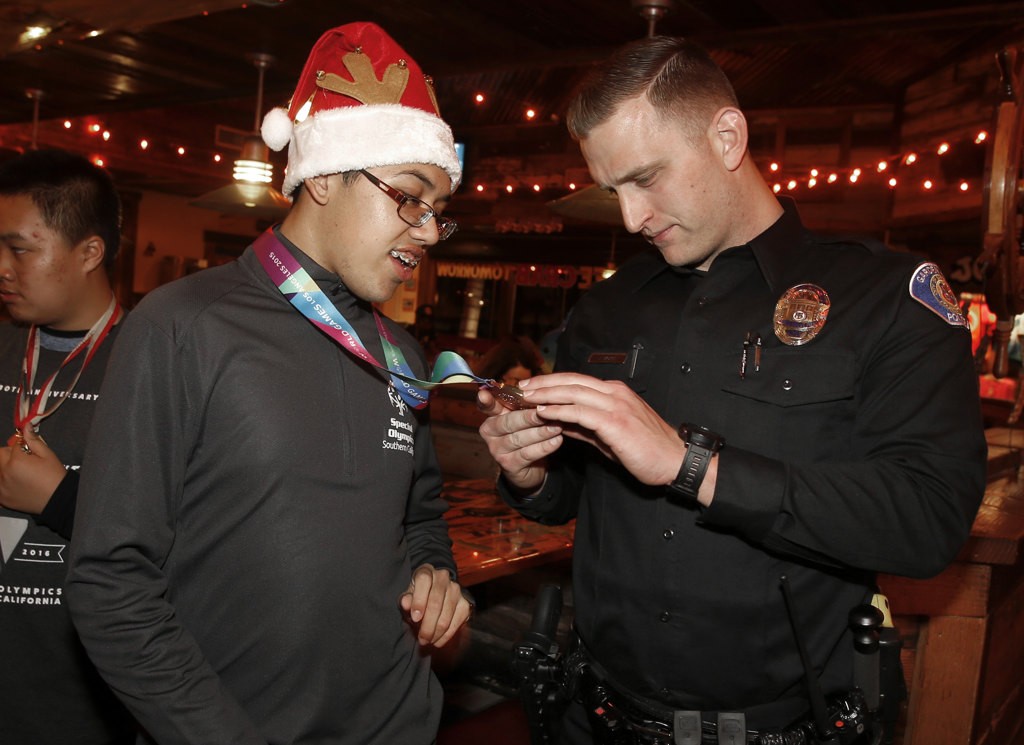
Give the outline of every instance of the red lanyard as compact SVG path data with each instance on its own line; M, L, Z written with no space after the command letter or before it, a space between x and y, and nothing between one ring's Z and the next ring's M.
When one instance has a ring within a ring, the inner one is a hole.
M17 405L14 415L15 432L20 433L27 422L35 429L42 420L49 416L67 399L83 372L110 331L123 316L123 311L112 295L110 303L104 313L43 384L36 396L32 397L40 352L38 327L34 325L30 328L23 365L21 382L17 394ZM85 356L76 374L59 398L47 409L46 404L51 394L57 375L66 366L83 352Z

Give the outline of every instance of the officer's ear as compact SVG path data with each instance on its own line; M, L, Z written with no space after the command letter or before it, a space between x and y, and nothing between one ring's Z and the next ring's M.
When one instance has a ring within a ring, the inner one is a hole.
M745 117L741 111L734 107L723 107L714 116L712 122L713 141L712 145L719 154L725 167L731 171L738 169L743 162L748 145L748 129Z

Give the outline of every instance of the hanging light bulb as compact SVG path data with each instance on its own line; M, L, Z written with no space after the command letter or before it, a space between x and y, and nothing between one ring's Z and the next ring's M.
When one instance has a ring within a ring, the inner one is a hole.
M267 147L258 136L251 136L246 138L242 151L241 158L234 161L233 176L234 180L252 184L269 184L273 179L273 168L272 164L262 159Z
M242 149L241 156L234 164L233 176L236 181L253 184L269 184L273 178L273 167L269 160L269 149L257 133L246 138ZM273 58L266 54L254 54L249 56L257 68L259 77L257 99L253 129L254 133L259 132L260 117L263 106L263 94L265 70L272 64Z
M244 140L239 158L234 161L233 174L234 183L211 192L191 202L195 206L214 210L227 214L236 214L264 219L275 220L284 216L290 208L291 201L272 186L273 168L269 158L269 149L258 133L263 103L264 72L273 62L273 56L259 53L248 55L259 71L258 91L253 130Z

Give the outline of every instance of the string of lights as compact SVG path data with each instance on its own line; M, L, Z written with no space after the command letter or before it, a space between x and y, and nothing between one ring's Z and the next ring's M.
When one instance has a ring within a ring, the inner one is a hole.
M907 186L926 192L933 192L949 181L942 174L941 166L924 166L928 155L939 159L948 157L961 147L983 147L988 139L988 131L979 130L955 146L948 140L944 139L921 148L887 156L871 163L846 168L824 167L812 167L789 172L777 161L768 162L765 175L775 193L795 191L799 189L811 190L841 184L855 186L867 183L881 183L892 189ZM984 176L980 171L976 174L960 175L954 179L953 188L963 192L970 191Z
M62 128L70 133L76 130L83 133L87 139L83 144L83 151L90 151L89 157L96 165L103 167L107 165L100 143L109 143L117 140L112 129L105 126L94 118L90 117L83 120L64 119L61 123ZM141 153L150 152L202 161L206 164L219 164L225 160L225 155L218 151L207 148L192 146L178 142L159 142L147 137L141 137L131 146ZM94 146L90 147L89 139L95 139Z
M907 187L926 193L951 188L964 192L979 188L983 174L964 174L950 182L934 162L965 148L979 148L987 144L988 132L982 129L957 141L943 139L859 165L842 168L831 166L789 167L777 160L770 160L764 168L766 179L776 193L827 189L837 185L857 186L867 184L884 185L891 189ZM550 196L553 189L569 193L589 184L552 176L532 181L528 178L507 179L499 184L492 179L477 179L467 186L480 197L490 194L512 195L524 191ZM214 166L232 158L218 150L179 142L159 142L151 138L141 137L130 147L141 153L151 152L174 158L188 159L203 167ZM106 166L102 145L116 139L114 132L94 116L80 119L63 119L61 125L68 133L81 132L87 139L82 148L98 166ZM527 108L523 116L529 121L534 110ZM476 94L475 100L478 104L484 100L483 94ZM95 145L89 146L88 139L95 139Z

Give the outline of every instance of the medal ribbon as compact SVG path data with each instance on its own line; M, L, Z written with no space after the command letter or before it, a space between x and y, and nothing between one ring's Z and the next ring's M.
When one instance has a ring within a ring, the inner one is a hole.
M17 393L18 404L14 414L15 431L19 434L27 422L36 428L41 421L55 412L71 393L85 369L110 331L125 314L118 304L114 295L105 311L58 367L42 385L37 396L32 397L40 353L39 331L36 325L32 325L29 331L22 371L22 380ZM84 351L85 355L81 365L61 396L49 408L45 408L58 374Z
M275 234L269 228L252 244L256 255L268 276L282 294L317 328L350 353L377 368L388 372L400 396L411 408L420 409L427 405L430 391L442 384L465 383L492 386L496 382L475 375L465 360L455 352L443 351L437 356L430 381L416 378L401 349L375 309L373 313L387 366L378 362L362 343L356 331Z

